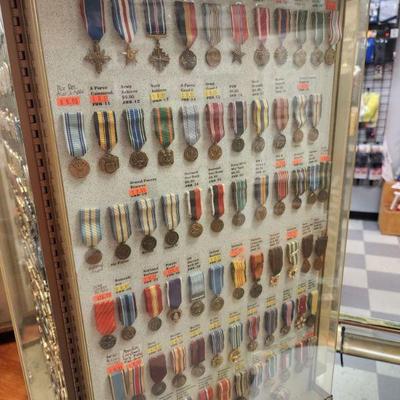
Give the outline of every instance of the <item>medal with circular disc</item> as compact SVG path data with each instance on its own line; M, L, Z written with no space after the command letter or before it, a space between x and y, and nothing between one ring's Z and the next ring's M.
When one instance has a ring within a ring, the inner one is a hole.
M70 163L68 168L71 175L75 177L76 178L80 178L80 179L85 177L89 174L90 170L90 166L88 162L86 160L79 158L74 158Z

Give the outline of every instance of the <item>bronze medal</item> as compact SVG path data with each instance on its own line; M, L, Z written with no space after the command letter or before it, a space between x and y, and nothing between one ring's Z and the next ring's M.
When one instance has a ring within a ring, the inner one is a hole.
M321 202L325 202L327 201L329 196L328 193L326 189L322 189L318 194L318 200Z
M310 192L308 195L307 199L307 203L311 205L315 204L316 200L317 202L317 197L315 193L316 192Z
M326 64L329 65L333 65L335 61L336 52L334 48L330 47L325 53L325 55L324 59Z
M211 145L208 151L208 155L211 160L218 160L222 155L222 150L220 146L214 143L214 144Z
M300 197L295 197L292 202L292 208L296 210L300 208L302 204L302 201Z
M198 378L199 377L200 377L205 373L205 369L204 365L200 364L194 366L191 371L192 375Z
M284 336L288 334L290 330L290 326L283 326L280 331L282 333L280 334Z
M258 135L254 141L253 144L253 150L258 153L259 153L263 151L265 147L265 141L263 137L259 135Z
M93 44L93 49L88 50L87 54L84 58L84 60L94 65L96 71L99 75L102 72L103 66L111 60L111 59L112 58L105 54L105 50L102 50L98 41L94 41Z
M128 259L131 253L131 249L128 245L124 243L120 243L117 247L115 251L115 255L118 259L123 260Z
M133 50L127 42L127 45L125 51L121 53L124 55L125 55L125 61L126 65L131 64L129 63L137 64L137 60L136 58L138 51L139 50L134 49Z
M281 46L276 49L274 53L274 57L276 62L278 65L282 65L286 63L288 55L286 48L281 45Z
M216 48L215 47L211 47L211 48L207 50L206 55L206 60L207 64L211 67L216 67L220 64L221 60L221 55L220 51Z
M111 174L115 173L119 168L119 158L116 156L111 154L111 153L107 153L103 155L99 161L99 167L102 171L106 173Z
M102 337L99 343L101 348L105 350L108 350L114 347L116 343L116 337L112 335L107 335Z
M191 236L196 238L200 236L203 232L203 227L200 223L196 222L193 222L190 227L190 228L189 232Z
M311 264L310 262L306 257L303 261L301 269L301 272L306 273L308 273L311 268Z
M324 58L324 54L319 48L315 48L311 54L310 60L313 66L317 67L322 63Z
M289 269L288 272L288 276L290 279L294 279L294 276L295 278L297 272L297 268L293 267Z
M218 219L214 219L211 224L211 230L214 232L218 233L222 231L224 227L224 223L221 219L217 218Z
M85 177L89 174L90 170L90 166L88 162L86 160L79 158L74 158L69 164L68 168L71 175L75 177L76 178L80 178L80 179Z
M198 151L194 146L188 145L190 146L187 146L184 152L184 157L187 161L191 162L195 161L198 157Z
M131 154L130 159L129 161L131 166L134 168L142 169L146 167L148 163L148 156L142 151L136 151Z
M197 56L188 48L180 55L179 60L180 65L186 70L193 70L197 64Z
M219 296L216 296L212 299L211 304L211 309L214 311L219 311L223 308L224 304L224 300L223 298Z
M274 138L273 143L274 148L278 149L282 149L285 146L286 142L286 136L281 133L277 133Z
M317 257L316 259L315 257L314 264L314 269L317 271L321 271L323 269L324 265L324 261L322 257Z
M293 62L296 66L300 68L305 64L307 56L306 51L302 48L300 48L294 53L293 58Z
M257 298L261 295L263 288L261 284L257 282L255 282L252 287L250 291L250 294L252 298Z
M316 316L312 314L310 314L306 319L306 326L310 328L313 327L316 321Z
M302 130L299 128L298 128L294 131L293 138L293 142L296 144L300 144L303 140L304 135Z
M130 327L124 327L121 333L122 338L125 340L129 340L133 339L136 333L136 331L134 327L132 326L128 326Z
M259 221L261 221L265 219L267 215L267 210L265 206L259 206L256 210L255 214L255 218Z
M161 383L156 383L152 386L151 391L153 395L158 396L165 392L166 388L166 384L163 382L159 382Z
M273 335L270 335L266 337L264 343L265 346L268 347L274 343L275 339Z
M169 166L174 164L174 154L172 150L165 148L163 149L161 149L158 153L158 161L160 166Z
M157 331L161 328L162 322L161 318L155 317L148 322L148 328L152 331Z
M301 329L304 327L306 320L305 316L304 315L300 315L296 318L295 323L295 325L296 329L300 330Z
M318 138L319 136L319 132L317 128L313 127L309 132L308 135L308 139L311 143L315 142Z
M187 379L185 375L183 374L179 374L175 375L172 381L172 385L177 388L179 388L185 385Z
M229 355L229 360L234 363L238 361L240 358L240 351L239 349L235 349L231 351Z
M279 278L280 274L276 274L278 275L272 275L270 278L270 286L274 287L278 285L279 281Z
M243 288L239 287L241 288L235 288L233 292L233 297L236 299L241 299L244 295L245 292Z
M232 150L236 152L240 152L244 149L245 145L245 144L244 140L240 137L235 137L232 143Z
M141 245L143 249L147 252L150 252L154 250L157 244L157 240L152 236L148 235L142 239Z
M158 72L162 72L169 63L170 62L170 58L168 54L161 48L158 37L157 39L156 37L156 45L149 57L148 59L149 61Z
M274 209L274 214L278 216L281 216L285 211L286 206L285 205L283 201L278 201L274 206L273 211Z
M93 265L100 263L102 259L102 252L99 250L95 248L91 248L86 252L85 256L85 260L88 264Z
M252 340L248 343L247 347L248 351L252 352L256 350L258 346L258 342L254 340Z
M179 309L170 309L168 312L168 317L169 317L171 321L175 322L175 323L179 321L182 315L182 311Z
M235 63L242 64L242 58L247 54L242 51L240 46L231 51L232 59L232 63Z
M246 219L244 214L240 212L239 212L235 214L232 219L232 223L236 226L242 226L245 222Z
M254 60L257 66L263 67L264 66L268 64L270 58L270 54L268 50L268 49L265 48L264 44L261 43L254 53Z
M218 354L214 356L211 361L211 366L214 367L220 367L218 366L222 365L223 361L223 357L220 355Z
M197 300L192 303L190 309L192 315L194 316L198 316L202 314L205 308L204 304L201 300Z
M179 239L179 236L177 232L173 230L169 230L165 236L165 242L169 247L173 247L174 246L178 243Z

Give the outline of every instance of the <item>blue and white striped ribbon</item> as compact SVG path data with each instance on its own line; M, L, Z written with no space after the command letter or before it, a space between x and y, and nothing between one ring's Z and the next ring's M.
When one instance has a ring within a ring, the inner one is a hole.
M86 30L90 38L94 41L100 41L104 34L106 30L105 22L104 1L102 0L80 0L80 5L82 17L85 25Z
M189 281L190 298L192 302L193 301L194 301L202 299L205 297L205 290L204 275L202 271L194 271L196 272L191 272L188 277Z
M122 243L126 242L129 237L130 237L132 233L132 229L130 219L129 207L128 204L117 204L108 208L108 212L109 210L112 231L114 238L118 243Z
M175 229L179 225L180 221L180 211L179 194L167 194L161 196L161 198L163 213L164 221L168 229L171 230Z
M137 200L135 204L139 222L139 226L142 232L146 235L150 235L157 228L157 224L155 210L155 203L154 199L141 199Z
M193 146L197 143L200 137L199 111L198 105L186 105L181 107L182 122L184 135L187 145Z
M147 140L144 122L144 113L143 109L132 108L125 111L125 115L127 126L128 133L131 144L135 151L140 151L143 146Z
M100 210L99 208L88 208L79 210L81 235L82 241L86 246L91 247L95 247L102 239L102 230Z
M251 366L250 371L250 383L253 390L258 388L262 383L263 382L264 370L264 366L262 362L257 362Z
M88 149L85 137L84 126L84 116L80 111L75 113L64 113L63 116L64 132L68 149L71 156L76 157L81 157L87 153Z
M113 400L126 400L126 396L127 396L125 383L123 370L119 370L112 373L108 375Z
M137 26L136 15L135 11L134 0L111 0L113 22L116 30L121 38L127 43L131 43L133 40L137 31Z
M221 353L224 349L224 343L225 341L224 336L224 332L222 328L218 328L210 331L209 337L211 348L212 354L215 355Z
M276 376L277 370L277 358L276 354L272 354L266 361L265 371L265 375L266 381L267 381L274 378Z
M136 301L135 297L133 293L125 293L117 296L117 303L120 321L123 326L128 327L132 325L136 319L137 315L137 310Z
M320 166L319 164L315 164L308 167L308 178L309 184L308 184L310 192L315 192L319 187L320 178L320 174L319 169L320 171Z
M229 338L232 348L235 349L239 348L242 342L243 342L244 332L243 323L241 322L237 322L229 326Z
M213 293L218 296L221 294L224 284L224 266L221 264L215 264L210 267L209 272L209 279L210 287Z

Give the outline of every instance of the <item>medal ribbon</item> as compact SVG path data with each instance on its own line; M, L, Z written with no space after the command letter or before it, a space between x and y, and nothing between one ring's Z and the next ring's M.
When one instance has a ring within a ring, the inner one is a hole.
M231 383L229 379L227 378L223 378L217 382L217 399L220 400L231 400Z
M307 310L307 296L306 294L302 294L297 300L297 315L300 316L305 314Z
M213 400L213 396L214 394L213 389L211 386L207 386L206 388L200 390L198 396L198 400Z
M304 258L308 258L311 256L313 248L313 235L311 234L302 238L302 250L303 256Z
M302 169L293 170L292 175L292 181L293 189L295 196L296 197L300 197L305 192L307 188L307 184L306 171L304 168L300 168Z
M136 151L140 151L142 147L143 147L147 140L145 129L144 120L144 113L143 109L127 109L125 113L126 120L128 133L131 145Z
M79 210L80 222L81 238L84 245L88 247L95 247L102 239L102 229L100 212L100 208L88 208Z
M229 117L231 128L234 133L235 137L239 137L243 135L247 128L247 103L244 101L237 101L229 103Z
M247 278L246 277L246 263L245 259L240 257L233 260L232 261L232 277L234 285L235 288L239 288L243 287L246 282Z
M202 8L204 24L205 31L207 40L211 46L216 46L221 40L221 34L222 18L221 5L217 4L209 3L203 3Z
M323 12L319 12L315 11L311 13L311 17L312 25L314 32L314 42L316 47L318 47L322 44L324 40L325 26L325 17Z
M179 194L167 194L161 196L161 200L163 212L164 221L166 225L169 230L174 230L178 226L180 222L179 199Z
M113 400L125 400L128 394L126 390L124 375L124 371L121 369L108 374L108 377L111 391L112 397Z
M267 100L256 99L252 101L252 118L254 127L257 135L261 135L269 125L269 119L268 115L269 111L269 108Z
M250 371L250 382L252 389L256 389L262 385L264 372L264 367L262 362L257 362L251 366Z
M148 287L144 289L145 303L147 312L150 316L152 318L156 317L161 314L163 310L163 306L162 293L160 285L156 284Z
M302 47L306 41L307 39L307 26L308 14L308 10L297 10L296 12L295 10L296 34L296 40L300 47Z
M287 243L286 248L288 259L290 264L294 266L297 266L299 262L299 245L298 241L294 240L292 240Z
M118 142L116 120L116 116L114 111L98 111L94 113L94 123L96 135L100 148L104 151L108 152L112 150Z
M209 279L210 287L213 293L217 296L221 294L224 284L224 266L221 264L213 264L209 269Z
M262 251L255 253L251 254L250 259L250 267L253 279L256 281L259 281L261 277L263 271L264 263L264 255Z
M145 369L144 364L142 359L140 362L136 364L125 369L125 380L128 394L129 398L141 395L145 393Z
M211 137L212 142L216 144L220 142L225 135L224 124L224 107L222 103L210 103L206 105L206 117L208 130Z
M130 219L129 208L128 204L117 204L107 208L109 212L110 218L112 231L114 239L119 243L125 243L131 235L132 231Z
M177 23L178 31L184 42L184 44L188 49L192 46L196 39L198 34L196 18L196 13L195 6L194 2L184 1L175 1L175 12Z
M191 272L188 277L189 281L190 297L191 302L203 299L205 296L205 288L204 275L202 271L194 271L196 272Z
M187 205L188 209L188 213L192 221L197 221L201 218L202 212L201 188L197 187L187 192L186 193Z
M88 149L85 136L84 127L84 116L80 111L75 113L64 113L63 116L64 132L68 149L69 154L74 157L82 157L87 153Z
M331 163L329 162L321 162L320 165L320 189L322 189L327 190L329 186L329 179Z
M99 42L102 38L105 33L106 29L105 24L105 20L104 5L103 0L80 0L80 5L81 13L86 30L90 38L94 41Z
M342 37L339 12L337 11L330 11L328 16L329 20L329 32L328 41L331 48L335 47Z
M152 112L153 116L153 120L155 133L157 138L162 146L166 148L172 143L175 137L173 122L173 116L171 107L162 107L158 108L153 108Z
M266 369L265 367L266 375L266 379L267 381L272 379L275 377L277 369L277 358L276 354L271 355L266 361Z
M236 322L230 326L228 331L230 343L233 349L238 349L243 341L243 334L244 336L243 329L243 323L241 322Z
M281 45L282 45L286 37L286 36L290 31L290 10L286 9L278 8L274 10L274 19L276 32L278 33Z
M249 390L249 380L248 373L245 369L244 371L240 371L234 374L234 383L235 391L239 399L247 395Z
M293 317L294 319L295 302L293 300L289 300L282 304L282 318L284 323L286 327L290 327L292 323Z
M281 201L286 198L286 197L288 193L288 187L289 175L288 171L276 171L274 175L274 181L275 185L276 197L279 201Z
M319 164L314 164L316 165L309 166L308 169L308 179L309 183L308 184L310 192L315 192L319 187L320 182L319 181L320 176L319 173Z
M175 310L179 309L180 306L182 302L182 278L177 278L171 279L167 281L166 280L167 299L167 303L169 308Z
M133 40L137 31L137 24L135 8L134 4L134 0L111 0L112 12L112 16L115 29L121 38L127 43L132 43Z
M266 332L267 337L272 336L276 330L277 329L278 317L278 311L276 307L265 311L264 316L264 328Z
M326 251L328 238L326 235L324 235L320 237L316 240L315 249L315 251L317 256L320 257L324 256Z
M166 17L165 11L164 0L143 0L144 11L146 24L146 32L148 36L158 38L167 34Z
M279 132L283 132L286 127L288 123L289 117L289 108L288 99L286 98L278 98L274 100L273 107L274 105L273 110L275 122L277 128Z
M231 14L231 23L233 39L235 43L239 45L243 45L247 40L249 36L249 33L247 21L246 8L244 4L241 3L231 4L230 10Z
M157 228L157 224L155 210L155 203L153 199L141 199L136 201L136 209L138 217L140 229L146 236L151 234Z
M280 363L281 371L284 371L290 368L292 363L292 351L289 347L289 349L283 350L280 354Z
M96 324L96 328L99 333L104 336L112 334L116 330L115 307L115 302L112 298L111 300L109 300L98 302L94 304L94 315Z
M245 207L247 202L247 181L245 178L244 180L236 181L237 182L232 182L232 193L233 201L235 208L237 212L243 211Z
M151 378L156 384L161 383L167 374L166 358L164 353L161 354L156 356L149 359L149 364L150 374Z
M318 290L313 290L313 291L309 293L308 297L307 306L308 304L308 309L311 315L316 315L317 313L318 307L319 295Z
M257 177L255 179L254 188L254 192L255 198L259 204L261 206L265 205L268 197L269 187L269 180L267 175L263 175L265 176Z
M298 128L300 129L306 122L307 116L306 112L307 98L305 95L298 95L294 97L292 101L293 113L294 117Z
M322 108L322 95L320 94L313 94L309 96L309 118L311 125L315 128L317 127L319 123L321 118Z
M283 264L283 251L281 246L276 246L278 247L270 248L269 253L269 260L270 266L273 276L277 275L281 272Z
M256 33L259 41L264 42L266 41L270 33L270 12L268 8L266 7L258 6L254 8L254 22L256 30Z
M183 130L185 139L187 144L191 146L195 145L198 141L200 137L199 109L197 105L186 105L181 107L181 111Z
M196 366L204 362L205 358L205 341L203 337L202 337L195 340L190 343L191 364L191 366Z
M212 355L216 355L220 353L224 350L224 332L222 328L218 328L210 331L209 338L211 347Z
M224 215L224 184L220 183L210 187L211 201L212 215L216 218L218 218Z
M116 300L117 302L117 306L119 317L121 324L125 327L129 327L133 324L136 319L137 315L137 310L136 301L135 297L133 293L126 293L117 296Z
M255 341L257 338L259 333L260 325L260 318L257 314L257 316L253 316L249 317L248 322L248 335L250 339Z
M184 346L176 346L171 350L170 355L171 362L175 375L178 375L182 373L186 368L186 350Z

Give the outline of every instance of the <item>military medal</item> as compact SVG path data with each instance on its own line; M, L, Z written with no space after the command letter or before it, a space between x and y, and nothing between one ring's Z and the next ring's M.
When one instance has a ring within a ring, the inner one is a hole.
M180 278L175 278L171 279L166 282L167 302L168 308L169 306L168 317L174 322L178 322L182 315L182 311L180 308L182 301L182 278L178 277Z
M222 11L221 5L212 3L203 3L202 6L203 20L206 38L210 46L211 47L207 50L205 58L207 63L210 67L216 67L220 64L221 60L221 53L215 46L221 42Z
M197 63L197 58L193 51L190 49L196 40L198 32L197 27L195 3L191 1L175 1L175 12L178 31L183 41L186 48L179 58L180 65L187 70L193 70Z
M282 350L280 354L280 369L281 379L284 383L285 382L290 378L290 371L292 363L292 351L291 347L286 349Z
M79 212L80 224L80 228L82 243L89 248L85 255L85 261L89 264L94 265L100 263L102 259L102 253L99 249L95 248L102 239L102 227L100 218L100 209L96 208L88 208L86 209L81 209Z
M278 320L278 311L276 307L273 308L269 309L264 313L264 327L266 335L266 336L264 344L267 348L268 347L273 344L274 340L275 340L274 335L275 332L277 328Z
M224 227L224 222L220 219L224 214L225 209L224 206L224 184L220 183L209 187L211 203L211 207L212 215L214 219L211 224L211 230L217 233L221 232Z
M145 236L141 243L142 249L147 252L150 252L154 250L157 244L157 239L150 235L157 229L157 224L155 210L155 204L154 199L141 199L136 201L135 205L138 218L139 224L140 229Z
M153 118L154 131L157 138L163 149L159 151L158 156L158 161L160 166L171 166L174 162L174 153L169 147L175 139L175 135L173 122L172 107L161 107L159 108L154 108L152 112Z
M235 3L230 6L231 22L232 33L233 39L236 45L235 49L231 51L232 57L232 63L236 62L240 64L242 63L242 58L246 54L242 52L241 47L247 40L249 36L249 33L247 21L246 8L244 4L240 3Z
M115 147L118 141L116 121L116 116L114 111L98 111L94 113L94 123L97 140L100 147L105 153L99 161L99 166L102 171L111 174L117 171L119 167L119 160L117 156L111 154L111 150Z
M150 358L149 359L149 364L150 376L154 383L151 389L151 391L154 396L158 396L165 392L166 388L166 384L163 381L167 374L166 358L164 354L162 353L158 355Z
M264 363L260 361L258 361L253 364L250 368L249 373L249 380L250 390L251 396L257 397L260 393L260 387L262 386L264 379Z
M205 297L205 288L204 275L202 271L196 271L189 273L188 277L191 306L190 309L192 316L198 316L202 314L205 308L204 304L202 301Z
M214 391L212 386L207 386L199 391L198 396L198 400L213 400L214 396Z
M245 143L242 137L247 128L247 103L244 101L237 101L229 103L229 116L230 126L234 134L234 139L232 143L232 150L236 152L240 152L245 148Z
M289 175L287 171L278 171L274 173L274 179L275 193L277 202L274 206L274 211L275 215L279 216L283 214L286 207L283 201L287 196L288 192L288 185Z
M247 345L247 349L252 352L256 350L258 346L257 338L259 333L260 325L260 317L258 314L257 316L253 316L249 317L247 324L247 329L248 335L250 340Z
M250 268L252 277L254 282L250 292L251 297L258 298L262 292L263 289L260 283L261 278L264 266L264 253L260 251L251 254L250 259Z
M217 400L229 400L232 398L231 395L231 383L229 379L227 378L222 378L224 379L220 379L217 383Z
M121 335L124 340L132 340L136 333L136 329L132 326L135 321L137 316L137 312L136 301L134 294L130 292L131 293L125 293L118 295L117 299L117 305L118 313L120 321L123 326L122 330Z
M304 135L302 128L305 124L307 119L306 107L307 103L307 97L304 95L298 95L293 98L292 102L293 116L296 124L296 128L293 134L293 144L298 145L302 142Z
M289 263L291 266L288 271L288 277L293 280L295 276L298 268L300 255L299 254L299 242L296 240L291 240L287 242L286 247L286 252Z
M267 201L269 190L269 179L267 175L255 178L254 187L254 195L256 200L258 204L255 214L255 218L259 221L264 220L267 215L266 201Z
M287 126L289 119L289 106L287 98L278 98L274 100L273 107L273 113L276 127L278 132L274 138L273 142L274 148L280 150L285 146L286 142L286 138L283 132Z
M197 105L193 104L189 105L185 105L181 107L180 112L182 123L184 135L187 146L184 152L184 156L185 160L191 162L195 161L198 157L198 150L194 147L200 138L199 110Z
M225 135L224 124L224 107L222 103L210 103L206 105L206 118L208 131L211 138L212 144L208 151L208 155L211 160L218 160L222 155L222 150L218 143L222 140Z
M274 379L277 373L278 368L277 365L277 355L274 353L270 353L267 358L266 360L265 367L265 380L267 384L270 384L274 383Z
M126 386L126 390L128 398L135 400L145 400L145 390L146 386L145 381L145 368L144 364L143 359L138 359L128 364L125 368L124 374Z
M335 61L337 44L338 44L342 37L340 22L340 16L338 11L333 10L328 13L329 31L328 41L329 43L329 47L325 54L324 60L327 65L333 65Z
M107 369L108 376L108 380L110 385L110 390L112 394L112 399L120 399L125 397L127 393L127 389L125 383L125 373L123 365L113 365Z
M202 364L205 360L205 341L203 337L194 340L190 343L190 347L191 365L192 369L191 371L192 375L198 378L204 374L205 370L205 366Z
M165 236L165 242L168 247L172 247L176 245L179 240L179 236L175 229L176 229L180 222L180 209L179 196L176 194L167 194L161 196L161 200L163 213L163 218L168 230L167 234Z
M300 208L302 204L301 196L304 194L307 189L307 170L303 168L299 168L301 169L293 170L292 173L291 180L292 184L292 188L294 196L294 198L292 201L292 208L296 210Z
M318 67L324 60L324 52L318 47L324 42L325 26L325 19L324 12L316 11L312 11L311 16L312 26L314 34L313 40L314 42L315 48L311 54L310 60L313 66Z
M179 388L185 385L187 378L183 373L186 368L186 350L184 346L175 346L170 352L171 364L175 375L172 381L173 387Z
M224 336L224 332L222 328L218 328L210 331L209 336L210 345L213 356L211 363L212 367L219 367L223 362L223 358L221 355L224 349L224 343L225 341Z
M209 271L209 281L210 287L214 295L214 297L211 302L211 310L218 312L223 308L224 304L224 299L220 296L224 285L224 266L221 264L215 264L210 266Z
M307 168L308 180L308 185L309 193L307 199L307 203L311 205L315 204L317 200L317 195L316 193L319 187L319 181L320 177L319 170L320 167L319 164L314 164L316 165L312 165Z
M301 329L304 327L306 320L305 316L307 309L307 294L303 294L297 298L296 305L296 316L295 325L296 329Z
M278 8L274 10L274 17L275 29L279 36L280 46L275 50L274 55L275 60L278 65L282 65L286 63L288 56L287 50L283 45L287 34L290 33L290 10L286 9Z
M328 237L325 235L323 235L318 238L317 239L315 243L315 252L316 256L314 262L314 269L318 271L320 271L324 268L325 256L327 245Z
M242 257L237 257L231 261L231 273L234 285L233 297L236 299L241 299L244 295L245 292L243 287L247 281L246 270L246 260Z
M117 204L108 208L113 236L116 241L118 245L115 251L115 255L118 259L123 260L128 259L131 253L131 249L126 243L126 242L132 234L132 230L130 220L129 208L128 204Z
M243 323L239 321L240 322L236 322L229 326L228 333L228 335L232 350L231 351L229 355L229 360L233 363L238 362L241 356L240 351L241 342L242 344L244 336L243 327Z
M261 67L265 66L269 62L270 54L268 50L265 46L265 44L270 33L270 13L269 8L259 5L254 8L254 22L256 30L257 37L259 42L259 45L254 54L254 60L256 64Z
M191 236L196 238L202 235L203 230L203 226L198 222L202 215L202 203L201 194L202 190L198 187L193 189L186 192L186 198L187 202L188 214L192 222L190 226L189 233Z
M146 22L146 32L147 36L155 40L155 47L149 57L149 61L158 72L162 72L169 63L170 59L169 55L160 47L160 39L167 36L166 15L164 3L164 0L144 0L143 3L145 20Z
M232 191L232 197L234 205L236 212L232 220L233 225L238 226L242 226L246 220L245 216L242 212L246 206L247 200L247 181L246 179L240 180L232 183L231 187Z
M125 112L125 116L129 138L131 145L134 150L130 157L130 164L133 168L142 169L146 167L148 163L148 156L141 150L147 140L145 129L144 118L144 113L143 109L127 109Z
M316 289L309 293L307 301L307 305L308 309L307 313L306 324L307 327L312 328L315 324L316 320L316 316L318 311L319 296L318 289L317 291Z
M295 13L295 26L296 40L299 47L296 51L293 56L293 62L296 66L300 68L305 64L307 56L306 52L303 47L303 46L307 39L307 30L308 10L296 10Z
M101 347L105 350L111 349L116 343L116 338L113 334L116 329L115 308L115 302L113 298L108 300L101 301L94 303L94 314L96 325L96 329L102 336L102 337L99 343Z
M265 146L265 141L262 135L264 131L268 128L269 124L269 108L267 100L257 99L252 101L252 120L253 124L256 134L256 138L253 143L253 150L258 153L264 150Z
M331 163L329 162L321 162L320 165L320 190L317 197L320 202L325 202L328 200L329 196L328 190L329 188L329 182Z
M90 173L90 166L88 162L82 158L87 153L88 149L85 136L84 127L84 116L80 111L75 113L64 113L63 116L64 133L69 154L74 157L68 167L70 174L76 178L84 178Z
M304 273L308 273L311 268L311 264L309 260L311 256L313 249L313 245L314 239L312 234L310 234L302 238L301 246L303 257L303 261L302 265L301 270Z
M155 284L145 288L144 290L145 304L147 312L151 318L148 324L148 328L152 331L158 331L162 325L162 321L159 316L163 310L163 303L162 292L161 288L159 284Z
M295 306L295 302L292 300L288 300L282 304L282 321L283 325L281 329L281 334L286 336L289 332L291 328L292 323L294 316Z
M317 140L319 136L319 132L317 128L321 118L322 108L322 94L312 94L309 98L309 112L308 116L312 127L308 135L308 140L312 143Z
M243 371L236 372L234 376L234 385L236 396L236 400L247 400L247 397L249 393L249 380L248 371L246 370L241 370Z
M87 55L85 56L84 60L90 63L94 66L97 73L101 73L103 66L111 60L111 58L105 54L105 50L101 50L100 46L100 42L106 30L105 24L104 5L103 0L80 0L80 5L81 13L86 30L93 43L93 49L88 51Z
M269 251L268 255L269 263L272 275L271 274L270 282L270 286L277 286L277 285L279 281L279 277L283 266L283 251L281 246L275 246L277 247L270 248Z
M111 0L112 12L114 27L121 39L125 41L126 45L125 51L121 53L125 55L125 62L127 66L130 63L137 64L136 56L139 50L132 49L130 45L135 37L137 30L137 24L135 8L134 4L134 0Z

